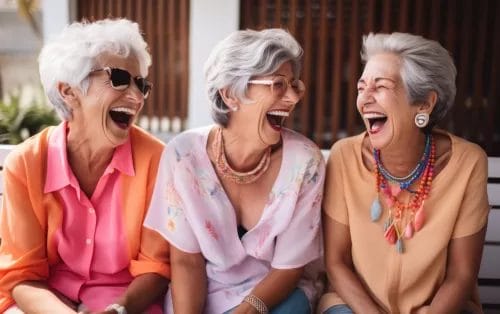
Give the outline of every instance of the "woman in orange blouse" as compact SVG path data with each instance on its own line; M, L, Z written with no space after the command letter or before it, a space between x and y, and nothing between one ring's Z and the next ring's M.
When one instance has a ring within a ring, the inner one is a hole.
M75 23L66 28L58 38L44 47L39 58L41 79L48 97L64 121L58 127L50 127L18 146L6 159L4 172L5 184L0 229L0 312L15 313L21 311L29 313L121 313L162 313L161 301L169 281L169 245L156 232L142 227L151 196L163 144L133 125L151 89L151 84L145 79L151 59L137 24L124 19L118 20L107 19L93 23Z
M357 108L366 127L366 132L337 142L332 148L328 163L323 214L326 266L331 289L321 300L320 309L321 313L456 313L463 310L474 313L481 312L477 291L477 279L489 208L486 195L487 173L487 157L480 147L434 127L445 115L454 102L456 69L449 54L439 43L409 34L395 33L391 34L371 34L364 38L362 57L366 64L358 84Z

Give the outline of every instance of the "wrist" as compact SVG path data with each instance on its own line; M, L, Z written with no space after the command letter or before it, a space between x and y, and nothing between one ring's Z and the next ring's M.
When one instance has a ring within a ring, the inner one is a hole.
M252 294L248 295L244 298L243 303L245 303L249 305L254 309L256 313L263 314L268 314L269 312L266 304L258 297Z
M126 310L125 306L124 306L120 304L114 303L109 305L104 309L107 311L113 311L117 313L118 314L127 314L127 310Z

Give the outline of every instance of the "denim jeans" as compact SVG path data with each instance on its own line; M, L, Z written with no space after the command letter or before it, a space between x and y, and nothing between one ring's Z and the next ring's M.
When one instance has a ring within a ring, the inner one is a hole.
M328 308L325 312L324 310L323 314L352 314L354 313L348 305L344 304L339 304Z
M283 302L279 304L270 311L271 314L310 314L311 312L309 301L304 292L300 288L296 288ZM225 314L229 314L233 312L234 308L224 313Z

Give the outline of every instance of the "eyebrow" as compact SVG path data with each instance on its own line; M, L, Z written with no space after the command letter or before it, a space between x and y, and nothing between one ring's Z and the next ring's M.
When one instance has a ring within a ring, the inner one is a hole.
M396 84L396 81L390 78L384 77L377 77L374 79L375 83L376 83L382 80L387 80L395 84ZM366 81L364 79L360 78L358 81L358 85L359 83L363 83L366 84Z

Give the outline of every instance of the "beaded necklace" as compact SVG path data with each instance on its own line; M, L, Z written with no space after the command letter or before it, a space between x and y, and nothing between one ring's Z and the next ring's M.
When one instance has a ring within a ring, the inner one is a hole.
M233 182L239 184L248 184L254 182L262 176L267 170L270 164L271 148L270 146L266 149L261 159L255 168L247 172L240 172L233 169L229 164L226 157L224 148L224 144L222 134L222 128L217 128L215 136L212 146L212 148L215 154L215 165L218 171L223 177L228 179Z
M373 202L371 208L371 218L374 222L379 220L383 210L380 200L383 199L388 210L388 215L384 224L384 236L390 244L395 244L397 252L404 253L404 247L403 238L408 239L412 238L413 234L421 229L425 221L424 204L429 194L432 183L435 161L435 142L432 136L428 135L430 145L430 149L424 149L424 155L421 160L425 160L422 171L415 171L418 175L410 176L407 180L391 186L390 181L394 182L382 173L381 169L387 172L380 161L380 150L374 150L375 160L374 166L376 178L377 197ZM399 201L398 196L403 189L412 193L409 202L405 204ZM418 179L421 178L418 188L414 193L408 190L409 186ZM426 148L428 146L426 138Z

